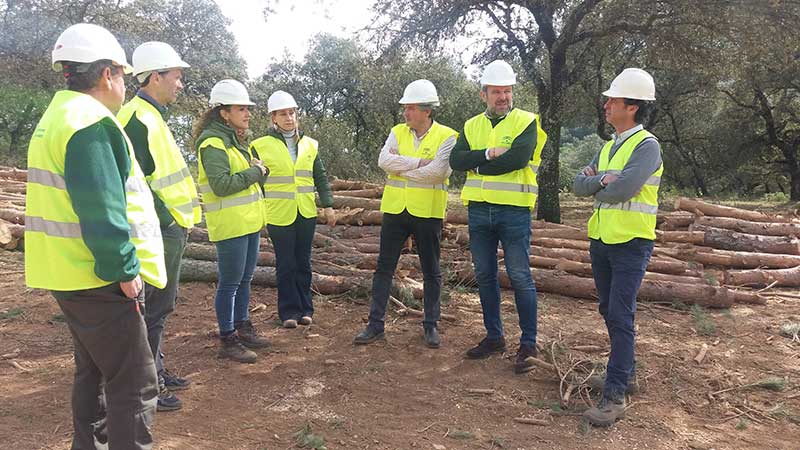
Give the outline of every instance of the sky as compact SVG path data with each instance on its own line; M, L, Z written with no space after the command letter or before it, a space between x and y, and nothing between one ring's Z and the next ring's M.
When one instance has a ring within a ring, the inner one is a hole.
M247 63L248 69L248 76L252 79L262 74L266 66L273 60L281 60L283 55L288 52L295 60L302 60L308 48L310 37L323 31L341 37L353 36L354 32L369 24L372 14L369 8L372 4L371 0L215 0L225 16L232 20L230 29L236 37L240 53ZM268 4L276 13L265 19L263 11Z

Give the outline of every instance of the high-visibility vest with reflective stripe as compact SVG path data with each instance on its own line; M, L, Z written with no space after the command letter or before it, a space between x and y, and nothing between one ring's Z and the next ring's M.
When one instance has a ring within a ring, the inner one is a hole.
M265 225L261 190L257 183L253 183L246 188L236 193L226 196L217 196L211 189L201 158L199 158L198 182L210 241L214 242L246 235L260 230ZM235 174L250 168L250 162L235 145L228 149L221 138L215 137L209 137L201 142L197 149L202 149L209 146L225 151L227 155L230 168L230 175Z
M287 226L294 222L298 213L305 218L313 218L317 216L317 212L315 200L315 187L313 177L313 166L318 154L318 141L304 135L297 142L297 154L296 161L292 161L287 146L281 139L267 135L252 141L251 146L263 163L269 169L269 173L264 184L264 200L266 220L267 224L279 226Z
M652 240L656 238L655 230L658 206L658 193L663 167L663 162L645 183L638 194L626 202L613 204L595 201L594 210L588 224L588 236L593 239L598 239L607 244L615 244L624 243L636 238L642 238ZM628 138L617 150L609 162L610 151L613 145L613 140L606 143L600 152L597 171L601 174L620 174L627 163L636 147L643 141L654 136L645 130L641 130Z
M26 282L29 287L61 291L69 291L98 288L112 283L95 275L95 258L83 240L79 219L73 208L64 177L67 144L76 132L107 119L117 126L127 145L131 166L125 186L127 222L130 227L130 239L136 248L136 255L140 262L140 276L145 282L162 289L167 283L159 221L154 209L152 195L134 155L132 146L119 122L105 106L89 95L67 90L56 93L36 128L29 144L26 204L25 256Z
M384 190L380 210L392 214L400 214L405 208L414 217L444 219L447 202L449 179L445 178L440 184L427 184L415 182L398 175L389 174ZM456 131L434 121L431 127L416 149L414 147L414 131L406 124L399 124L391 129L398 141L398 154L405 156L426 159L434 159L441 145L449 138L457 135Z
M534 208L538 194L537 175L541 159L541 152L548 136L541 127L539 115L518 109L513 109L493 128L489 118L483 113L468 120L464 126L465 137L473 151L484 151L489 148L497 147L510 148L514 140L535 120L537 124L537 142L528 166L505 174L493 176L480 174L470 170L460 196L464 204L475 201Z
M122 107L117 116L123 126L127 126L134 114L140 122L146 126L148 131L148 146L155 165L155 171L145 177L152 190L163 202L176 222L184 228L190 228L201 221L201 209L194 181L172 134L160 113L153 105L139 96L135 96L132 100Z

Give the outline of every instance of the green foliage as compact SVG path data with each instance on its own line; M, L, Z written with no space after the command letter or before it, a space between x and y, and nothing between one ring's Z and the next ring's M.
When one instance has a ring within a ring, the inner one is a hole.
M604 144L603 140L595 134L590 134L580 137L575 137L567 130L562 130L562 142L560 162L560 168L561 174L559 178L562 191L571 191L572 187L572 182L578 172L592 161L596 153L598 153ZM573 130L579 134L583 130Z
M711 336L716 334L716 324L709 316L704 308L701 305L693 304L690 309L694 323L695 330L702 336Z
M304 427L294 434L297 446L303 448L317 450L327 450L324 437L320 435L313 435L310 424L306 424Z
M13 308L3 312L0 312L0 320L4 320L16 318L17 317L23 315L24 311L22 308Z

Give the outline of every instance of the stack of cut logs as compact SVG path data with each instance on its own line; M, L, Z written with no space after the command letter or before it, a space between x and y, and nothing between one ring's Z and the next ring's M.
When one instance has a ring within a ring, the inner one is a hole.
M764 304L765 298L753 287L800 286L800 220L711 204L681 197L675 204L676 211L659 215L657 243L639 294L641 300L658 302L697 304L709 307L728 307L737 303ZM379 250L381 215L379 209L382 184L334 179L332 183L337 226L318 225L312 253L313 289L320 294L354 293L368 296ZM579 298L596 298L588 249L590 244L585 229L533 220L530 265L539 291ZM443 233L441 263L444 281L452 286L474 285L475 281L470 257L466 210L459 206L448 210ZM20 245L24 225L24 199L26 170L0 167L0 245L10 250ZM203 227L195 227L190 233L183 264L182 281L216 281L216 251ZM395 293L422 298L422 274L413 244L410 239L398 264L395 281ZM264 232L254 284L276 287L275 257L271 243ZM511 288L511 283L501 262L498 277L502 288ZM503 252L500 248L497 255L502 260Z

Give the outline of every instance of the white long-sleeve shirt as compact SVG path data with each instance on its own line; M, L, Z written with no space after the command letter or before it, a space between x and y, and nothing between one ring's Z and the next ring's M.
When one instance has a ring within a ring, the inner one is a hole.
M395 153L391 153L392 148L396 153L399 147L396 135L391 131L379 155L378 164L380 168L389 174L405 177L411 181L428 184L436 184L441 183L448 178L452 171L449 164L449 155L456 142L456 138L452 136L445 140L440 146L433 160L428 164L422 167L418 167L421 158L400 155ZM414 148L417 148L428 132L419 137L414 131Z

